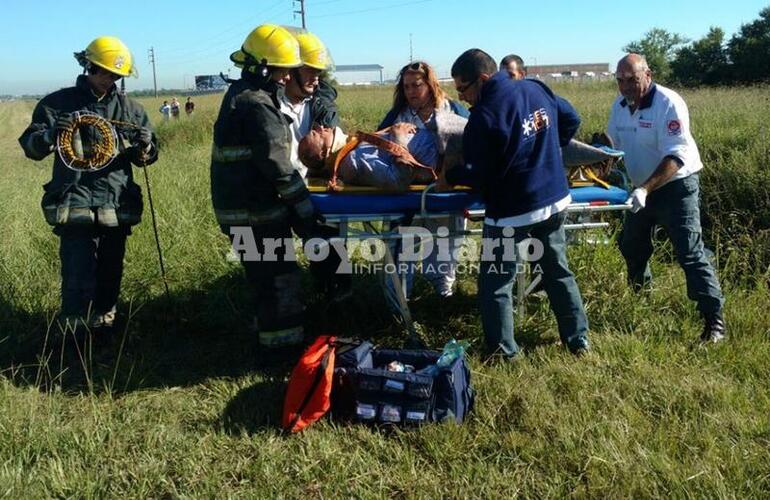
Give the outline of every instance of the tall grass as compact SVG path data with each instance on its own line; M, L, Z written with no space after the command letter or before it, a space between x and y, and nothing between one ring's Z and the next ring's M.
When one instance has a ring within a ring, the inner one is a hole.
M685 294L683 277L666 242L657 242L654 288L636 296L625 286L623 262L613 245L575 244L568 254L586 303L595 353L577 361L559 345L555 322L545 299L531 298L525 318L517 318L517 338L528 353L517 366L484 365L476 355L481 340L474 276L462 276L455 298L440 301L425 283L417 282L412 310L431 344L438 346L453 336L471 341L473 376L479 396L475 413L465 425L430 426L411 432L387 432L323 421L299 436L283 437L277 429L286 377L294 358L262 352L250 330L251 300L239 266L226 260L227 240L217 229L210 203L208 172L211 127L221 96L198 97L195 116L158 124L160 100L144 99L162 142L161 159L149 171L172 297L165 299L148 212L129 240L119 330L113 340L74 350L71 337L62 337L54 320L58 302L57 241L43 221L39 206L41 186L50 177L50 162L26 161L15 141L27 123L33 103L3 103L0 112L0 497L385 497L601 496L606 497L764 497L770 489L770 361L767 275L768 255L767 142L763 127L770 117L765 88L697 90L684 93L704 160L703 192L708 241L716 250L727 298L728 343L705 349L696 344L701 321ZM340 309L323 302L308 285L309 332L372 337L381 344L397 345L404 340L386 309L374 276L356 277L354 299ZM387 89L341 89L339 101L345 129L373 130L392 98ZM556 89L574 103L584 118L581 136L603 128L614 91L609 85L565 86Z

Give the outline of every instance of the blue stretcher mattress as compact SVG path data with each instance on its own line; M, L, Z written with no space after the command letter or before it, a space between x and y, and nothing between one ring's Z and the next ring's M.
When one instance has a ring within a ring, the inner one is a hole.
M415 213L421 210L421 192L412 192L393 194L348 194L344 193L311 193L311 198L316 209L323 214L336 214L343 215L362 214ZM426 203L427 212L457 212L466 209L484 209L480 194L467 191L457 191L442 193L428 193ZM574 203L605 202L612 204L624 204L629 195L627 191L613 186L609 189L598 187L583 187L570 189Z

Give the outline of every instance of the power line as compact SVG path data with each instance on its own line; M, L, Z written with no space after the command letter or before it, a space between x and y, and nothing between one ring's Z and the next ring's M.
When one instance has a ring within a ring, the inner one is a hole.
M163 62L173 67L195 62L199 62L203 58L213 56L222 51L224 47L228 46L238 48L240 47L240 43L243 39L240 33L231 34L231 36L214 44L210 44L206 47L199 50L169 58L169 60ZM269 10L274 10L275 6L283 7L283 15L274 14L279 17L273 21L279 24L285 24L278 21L283 17L290 19L292 15L292 9L286 6L285 0L280 0L279 4L275 4ZM226 52L229 56L230 49ZM268 12L264 10L263 14Z
M312 4L316 7L332 3L335 3L343 0L327 0L325 1L319 2L315 2Z
M365 9L352 11L340 12L327 14L317 15L312 16L314 19L327 17L348 15L351 14L356 14L389 9L410 5L414 5L433 1L435 0L418 0L391 5L376 7Z
M243 35L239 34L230 37L229 39L223 40L218 43L192 53L186 54L182 56L172 57L167 61L170 64L183 64L197 60L204 56L212 55L217 52L223 50L223 48L229 46L232 48L240 48L240 42L243 38Z
M232 40L234 31L239 31L244 25L252 25L258 19L263 19L267 16L269 12L282 5L285 0L278 0L271 5L257 14L249 17L249 19L232 26L210 37L205 37L207 44L207 48L211 47L210 42L214 40L230 34L228 41ZM187 52L181 56L186 57L190 52L189 46L185 46L173 47L163 52L166 53Z

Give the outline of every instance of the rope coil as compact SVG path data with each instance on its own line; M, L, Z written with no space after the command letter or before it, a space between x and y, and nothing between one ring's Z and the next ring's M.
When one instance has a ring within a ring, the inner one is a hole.
M56 148L60 158L67 167L73 170L81 172L96 172L108 166L118 154L118 139L116 130L111 121L97 114L86 111L73 112L73 121L71 126L60 131L57 137ZM96 128L98 138L96 142L90 145L90 154L76 151L76 134L80 128L88 126Z

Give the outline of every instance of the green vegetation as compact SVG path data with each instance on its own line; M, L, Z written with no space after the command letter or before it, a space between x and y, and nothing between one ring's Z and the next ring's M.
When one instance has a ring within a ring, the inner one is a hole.
M148 212L129 240L121 308L123 316L117 338L78 355L69 338L61 356L63 339L53 323L58 303L57 240L43 220L38 201L50 174L50 162L27 161L15 141L28 122L33 102L0 103L0 497L395 497L593 496L598 497L764 497L770 489L770 330L766 315L770 302L770 173L768 169L770 106L766 87L684 91L704 162L703 201L707 243L714 249L727 299L728 342L707 349L697 345L701 321L685 294L684 280L667 242L660 242L653 268L657 278L651 292L637 296L626 287L622 260L614 246L574 245L569 254L588 309L594 353L578 361L561 348L547 301L531 298L516 334L528 355L515 366L483 365L476 354L481 341L473 275L462 278L455 298L441 302L424 283L418 282L412 311L434 347L453 337L471 341L473 377L479 395L475 414L464 426L436 425L409 432L387 432L324 421L298 436L282 436L277 429L286 379L294 358L262 352L249 328L249 296L239 265L226 261L227 241L215 224L209 198L208 171L211 127L221 96L196 97L196 115L158 126L164 149L150 173L172 298L165 300ZM309 288L309 331L370 337L382 345L398 345L403 339L388 314L374 276L356 278L354 299L341 310L324 304ZM389 88L341 89L340 102L346 128L373 130L392 99ZM557 91L572 101L585 119L581 137L603 128L615 89L609 84L558 86ZM157 124L159 100L144 97L142 101Z
M691 42L679 34L669 32L661 28L654 28L646 32L641 39L631 42L622 48L626 52L634 52L644 55L657 80L665 82L675 82L684 86L728 84L742 83L744 84L766 82L770 81L770 58L766 57L770 50L770 7L766 7L759 12L758 18L741 26L737 32L727 41L723 29L714 26L710 27L708 33L698 40Z

